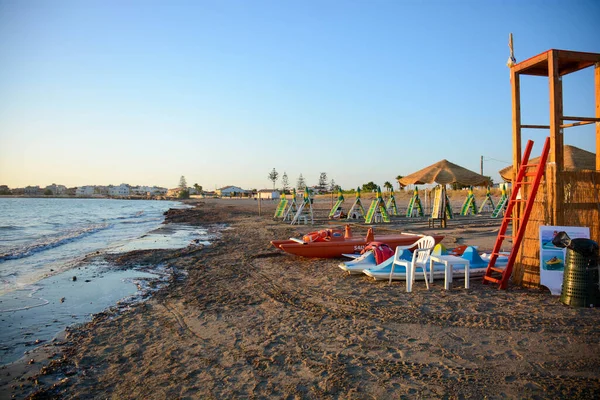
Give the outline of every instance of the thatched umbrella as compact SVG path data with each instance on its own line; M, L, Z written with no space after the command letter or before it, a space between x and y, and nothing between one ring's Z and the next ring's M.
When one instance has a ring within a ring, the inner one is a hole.
M569 170L583 169L594 170L596 169L596 155L590 152L571 145L564 145L563 155L564 163L564 169ZM499 173L503 180L507 182L510 182L512 178L513 166L511 165L500 170ZM540 157L536 157L529 161L530 164L534 164L538 162Z
M483 186L491 184L489 178L469 170L465 168L450 162L445 159L405 177L399 181L402 185L438 183L443 185L457 183L467 186Z

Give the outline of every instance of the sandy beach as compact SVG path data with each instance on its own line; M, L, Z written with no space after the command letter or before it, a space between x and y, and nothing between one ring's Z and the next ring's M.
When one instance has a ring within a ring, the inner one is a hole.
M315 201L315 225L294 226L271 219L277 202L262 201L260 217L256 200L207 199L194 202L195 208L168 211L166 221L205 226L227 224L219 239L207 246L202 245L176 250L144 250L105 256L121 267L164 263L174 270L170 285L156 292L151 299L125 309L108 311L27 355L25 360L0 368L0 398L109 398L122 399L207 398L360 399L391 398L473 398L589 399L600 398L600 310L565 306L545 288L525 289L512 285L504 292L473 278L470 289L465 289L462 280L455 280L452 290L444 291L444 281L436 280L429 290L418 280L412 293L406 293L404 282L377 282L363 275L350 276L336 266L342 259L308 259L291 256L270 246L269 240L296 237L323 227L343 227L343 223L325 219L331 203L328 197ZM375 232L443 233L446 247L462 244L477 245L481 251L491 251L500 223L488 215L454 218L446 229L427 228L426 219L394 218L392 223L376 225ZM352 224L354 234L365 234L368 228L363 224Z

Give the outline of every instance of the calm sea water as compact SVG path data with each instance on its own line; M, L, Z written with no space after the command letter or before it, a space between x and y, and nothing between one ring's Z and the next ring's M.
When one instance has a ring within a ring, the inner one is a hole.
M15 361L38 343L46 343L68 326L88 321L92 315L118 303L127 306L127 299L134 300L145 293L144 286L148 280L167 280L170 273L168 265L158 265L151 268L122 270L100 260L85 261L85 256L92 253L111 253L153 248L181 248L191 244L208 244L219 228L205 228L174 224L164 225L164 212L170 208L187 207L180 202L88 199L0 198L0 365Z
M170 208L180 208L185 206L181 203L166 201L142 201L94 199L0 198L0 294L8 292L36 282L42 278L75 267L78 261L87 254L121 246L159 227L164 219L163 213Z

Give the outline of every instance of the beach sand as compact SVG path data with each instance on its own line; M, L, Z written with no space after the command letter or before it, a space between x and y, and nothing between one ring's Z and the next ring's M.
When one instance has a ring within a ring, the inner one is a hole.
M111 256L111 261L123 266L165 263L175 270L170 286L158 291L151 299L118 313L106 312L98 315L90 322L28 355L26 360L0 369L0 398L136 398L310 398L368 399L373 398L600 398L600 310L565 306L545 289L525 289L512 285L504 292L473 278L470 289L464 289L463 281L455 280L451 291L443 290L443 281L436 280L429 291L417 280L413 293L406 293L404 282L376 282L365 276L349 276L336 266L341 259L305 259L286 254L269 245L269 240L296 237L322 227L344 226L325 219L331 200L325 198L315 201L316 225L291 226L271 219L277 202L262 201L262 216L257 215L257 201L208 199L197 202L194 209L169 211L167 221L203 225L225 223L229 226L213 244L177 250L146 250ZM446 234L443 242L449 247L458 244L478 245L481 250L491 251L500 222L482 215L451 220L447 229L427 229L425 219L394 218L394 223L375 226L375 233L393 231ZM351 226L355 234L366 234L364 223Z

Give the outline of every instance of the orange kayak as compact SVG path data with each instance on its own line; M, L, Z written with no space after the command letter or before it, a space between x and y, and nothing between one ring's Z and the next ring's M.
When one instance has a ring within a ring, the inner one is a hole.
M365 237L353 237L346 228L346 233L340 230L335 230L329 229L310 233L306 235L302 239L276 240L271 241L271 245L288 253L304 257L315 258L329 258L340 257L344 254L360 253L367 244L373 241L381 242L386 244L395 250L396 246L408 246L420 239L424 235L405 233L390 235L374 235L371 227ZM435 243L438 243L445 237L442 235L434 235Z

